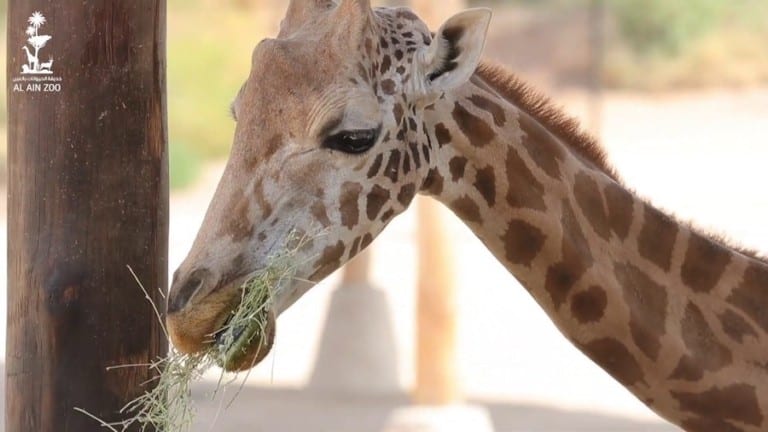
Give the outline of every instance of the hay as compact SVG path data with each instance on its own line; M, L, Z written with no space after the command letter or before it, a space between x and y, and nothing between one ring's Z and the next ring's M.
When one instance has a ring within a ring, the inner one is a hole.
M267 268L253 275L241 287L241 301L224 327L214 334L216 342L205 351L194 355L185 355L172 348L167 357L149 365L129 365L120 367L146 367L157 373L157 377L145 384L155 384L154 388L127 404L119 413L131 417L121 422L108 423L83 409L75 410L90 417L112 432L123 432L137 425L142 432L149 429L167 432L183 432L189 430L194 421L195 413L190 384L201 379L208 370L215 366L225 368L239 364L247 353L247 349L256 338L264 338L275 290L288 280L295 277L291 259L305 240L299 240L295 248L270 258ZM160 314L145 288L136 278L146 297L151 302L159 320ZM214 396L226 385L223 371ZM266 341L260 340L259 347Z

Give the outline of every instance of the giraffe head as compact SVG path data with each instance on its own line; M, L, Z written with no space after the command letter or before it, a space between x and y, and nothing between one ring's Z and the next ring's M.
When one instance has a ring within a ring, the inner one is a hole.
M491 12L486 9L469 10L452 17L433 36L423 22L408 9L371 9L369 0L292 0L277 39L264 40L254 49L251 73L232 105L237 125L229 162L190 253L174 275L168 306L168 325L174 345L183 352L197 352L212 342L212 336L230 314L244 279L265 266L270 256L288 246L295 233L311 237L295 255L296 280L277 289L266 348L254 346L238 368L247 368L259 362L268 352L274 332L274 319L311 287L366 248L394 217L405 210L427 181L435 160L432 143L421 115L440 95L467 82L475 70L481 56Z

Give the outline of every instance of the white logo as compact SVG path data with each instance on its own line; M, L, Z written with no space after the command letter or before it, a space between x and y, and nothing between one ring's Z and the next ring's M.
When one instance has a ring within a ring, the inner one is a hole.
M26 28L27 43L20 48L26 55L26 62L21 65L21 76L13 79L13 91L21 93L50 92L59 93L62 88L62 78L53 76L54 60L53 56L48 56L45 60L41 58L41 52L53 37L41 29L47 24L47 20L41 12L36 11L27 19Z
M28 45L34 49L34 55L28 46L21 47L26 53L28 63L22 66L22 74L53 74L52 70L54 59L50 56L47 62L41 62L39 56L41 49L45 47L48 42L53 36L40 34L40 28L48 22L41 12L34 12L28 20L29 25L26 30L26 33L29 37L27 41Z

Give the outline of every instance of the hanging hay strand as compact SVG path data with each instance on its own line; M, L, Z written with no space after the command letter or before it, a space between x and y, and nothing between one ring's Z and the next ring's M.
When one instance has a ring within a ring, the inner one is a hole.
M205 351L194 355L183 354L174 349L164 358L150 365L129 365L120 367L147 367L156 373L157 377L147 383L155 387L127 404L120 413L131 417L118 423L108 423L82 409L76 410L92 418L105 428L114 432L125 432L128 428L138 425L141 431L152 430L167 432L184 432L189 430L194 421L195 411L190 384L201 379L208 370L215 366L230 369L235 365L240 364L255 340L258 347L265 345L266 330L275 292L281 286L294 277L293 257L303 242L299 241L296 248L274 256L265 269L255 274L241 286L241 300L224 326L215 335L216 342ZM222 374L216 394L224 382ZM159 319L161 317L156 305L152 304ZM147 298L151 298L139 282Z

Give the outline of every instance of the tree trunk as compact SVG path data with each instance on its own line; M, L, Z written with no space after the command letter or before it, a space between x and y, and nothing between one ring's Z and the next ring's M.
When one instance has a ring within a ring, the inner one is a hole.
M165 81L165 0L82 1L78 0L10 0L8 12L9 209L8 330L6 369L6 432L78 432L103 430L92 420L74 410L79 407L109 422L122 420L118 412L129 401L149 389L142 384L152 377L147 367L106 370L112 366L145 364L167 353L167 341L149 304L126 266L132 267L160 309L165 310L161 292L167 286L168 189ZM39 10L48 18L43 31L53 37L43 50L57 60L48 79L62 78L60 82L23 82L22 68L26 21L31 13Z

